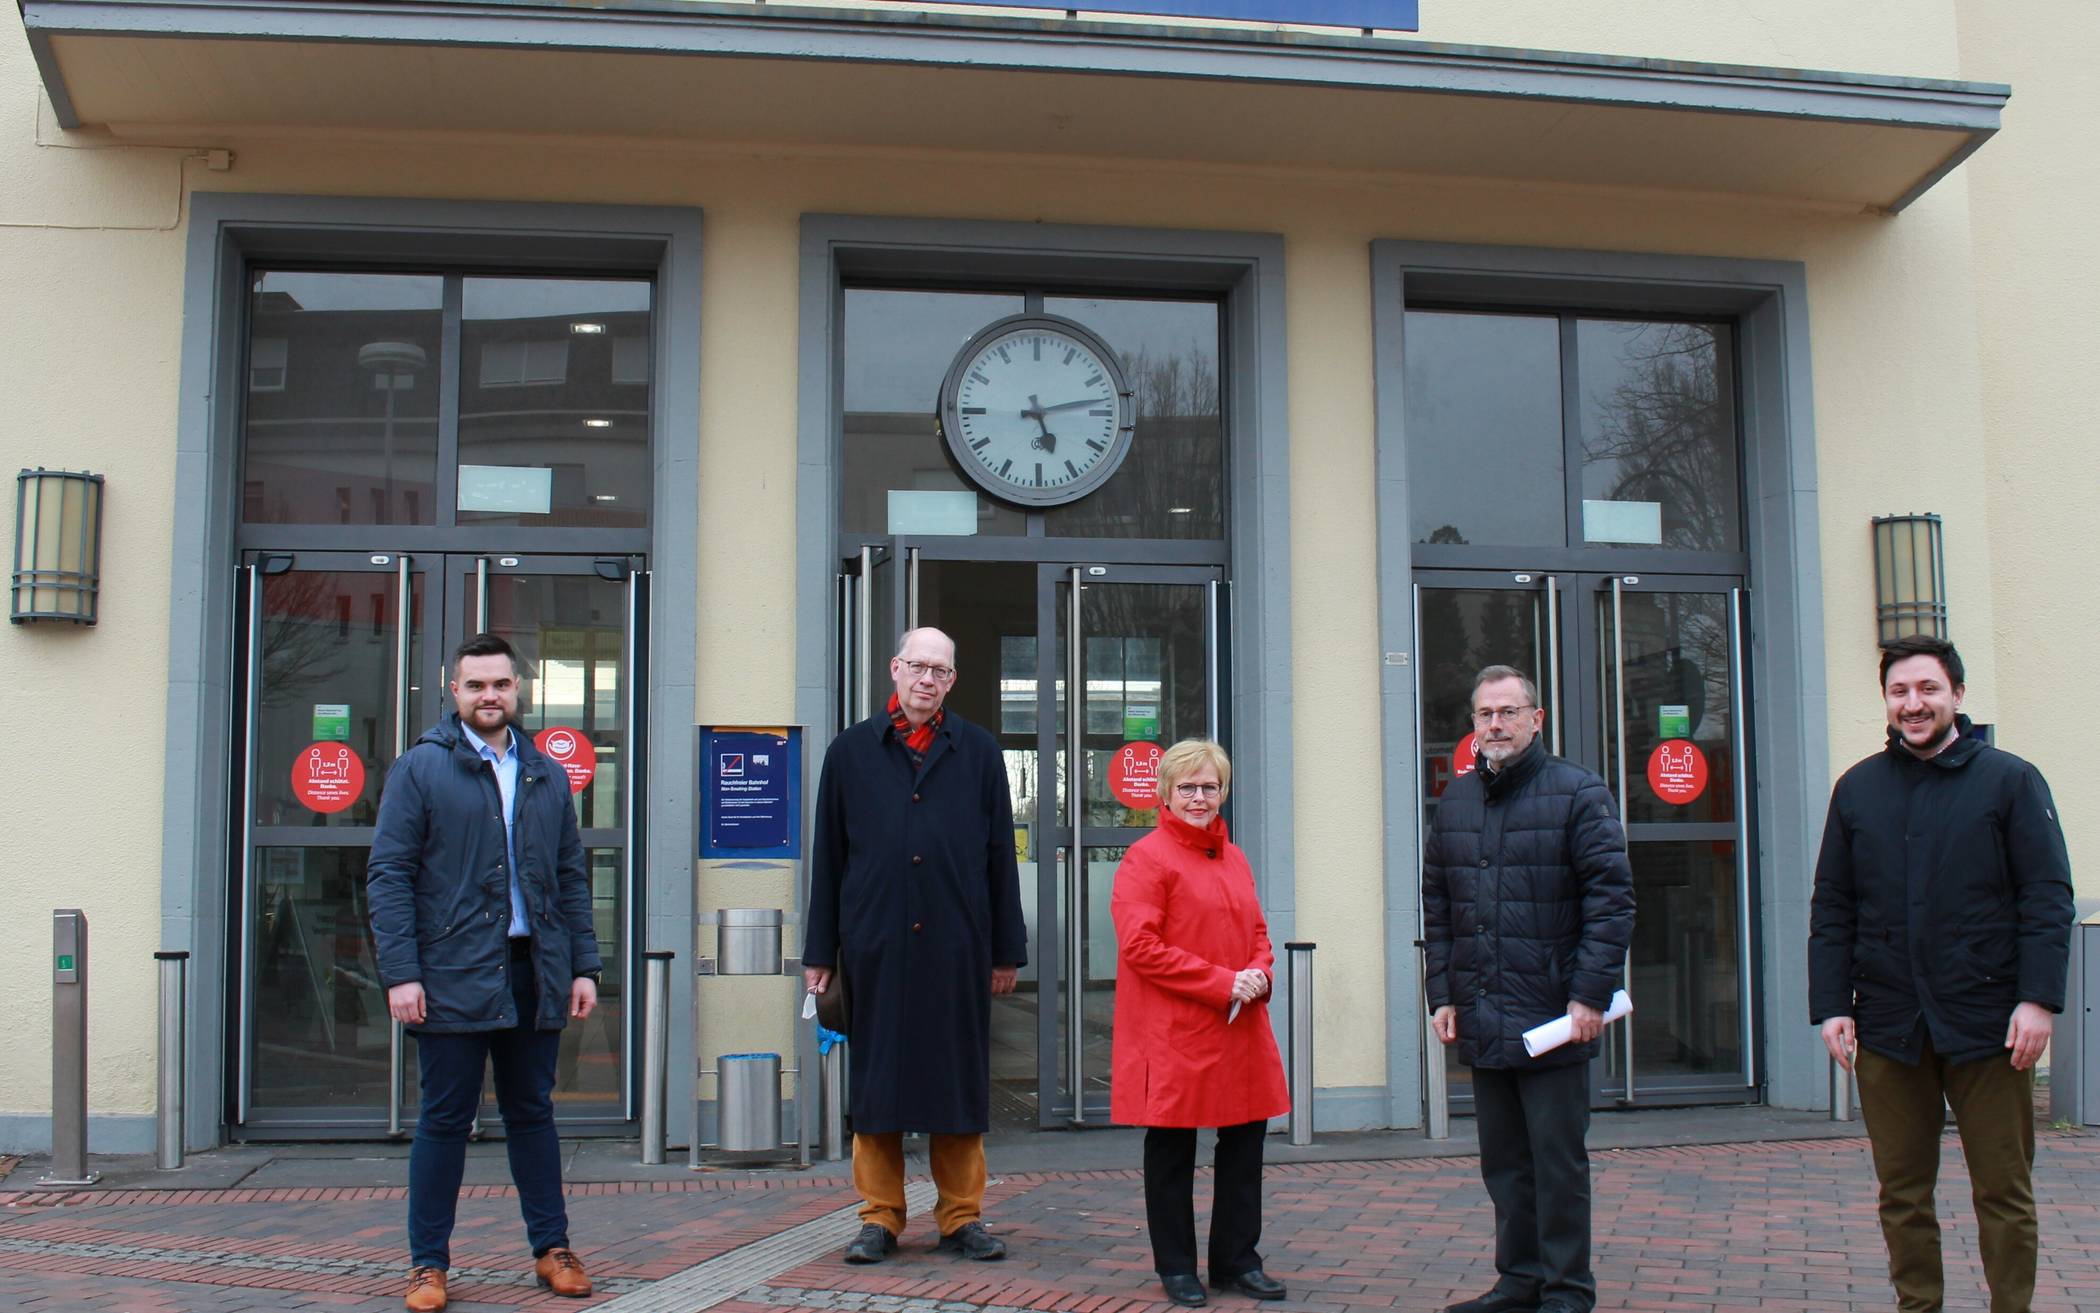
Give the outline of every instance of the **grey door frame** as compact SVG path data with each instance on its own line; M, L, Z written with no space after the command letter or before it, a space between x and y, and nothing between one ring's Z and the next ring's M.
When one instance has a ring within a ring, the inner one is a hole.
M231 719L237 706L232 642L240 513L238 483L248 270L253 264L304 260L396 266L407 263L647 272L658 287L652 351L652 507L645 549L654 568L682 580L694 576L699 528L691 511L698 486L701 216L697 209L201 192L191 197L186 245L170 565L170 611L160 901L162 947L191 952L191 989L199 1022L187 1028L185 1147L200 1150L219 1143L225 1131L231 1046L239 1041L223 1020L238 964L227 935L232 843ZM692 607L674 607L659 614L647 653L651 698L648 947L691 952L694 768L692 748L696 618ZM673 971L670 1070L693 1070L692 973ZM673 1094L667 1131L675 1144L689 1136L693 1101ZM429 550L435 544L404 538L390 550Z

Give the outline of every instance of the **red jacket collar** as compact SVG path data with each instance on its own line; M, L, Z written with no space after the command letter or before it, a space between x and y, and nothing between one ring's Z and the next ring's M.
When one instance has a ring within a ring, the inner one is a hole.
M1222 858L1225 845L1229 842L1229 830L1222 816L1214 816L1207 828L1199 829L1174 816L1163 804L1159 814L1159 828L1167 833L1179 844L1214 860Z

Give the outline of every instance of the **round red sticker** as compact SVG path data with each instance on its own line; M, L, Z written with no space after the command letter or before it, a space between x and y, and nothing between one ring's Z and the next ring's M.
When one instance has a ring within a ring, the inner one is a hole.
M344 743L333 741L315 742L295 757L290 774L293 792L301 803L314 812L328 814L340 812L352 806L363 793L365 782L364 764L354 750Z
M1160 802L1158 791L1159 780L1158 769L1163 752L1159 744L1145 741L1127 742L1114 752L1108 765L1108 784L1112 795L1126 806L1140 810L1156 808Z
M594 745L581 733L573 729L558 726L543 729L536 735L534 741L539 750L566 772L572 793L579 793L590 784L595 772L596 756Z
M1709 767L1703 753L1696 744L1684 739L1670 739L1658 744L1652 752L1647 765L1647 777L1655 794L1665 802L1675 805L1689 804L1701 796L1709 784Z
M1456 744L1451 755L1451 772L1454 779L1461 777L1472 772L1477 768L1478 758L1476 734L1469 732Z

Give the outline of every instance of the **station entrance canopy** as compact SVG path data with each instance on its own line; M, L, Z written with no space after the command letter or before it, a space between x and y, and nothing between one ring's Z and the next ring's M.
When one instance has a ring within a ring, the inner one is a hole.
M292 3L281 0L19 0L30 45L61 127L100 127L122 139L200 141L319 131L554 134L824 147L914 148L1344 170L1747 196L1894 213L1908 205L1995 133L2010 89L2001 85L1423 43L1366 29L1224 21L1232 0L1127 0L1124 14L1018 16L942 3L851 8L725 0L608 0L588 5L521 0ZM1321 17L1413 12L1415 5L1321 4Z

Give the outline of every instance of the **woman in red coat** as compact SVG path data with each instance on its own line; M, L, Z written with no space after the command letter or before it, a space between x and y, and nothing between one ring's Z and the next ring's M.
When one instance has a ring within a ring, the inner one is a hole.
M1156 830L1130 847L1116 874L1111 904L1120 955L1113 1032L1112 1117L1118 1123L1145 1126L1144 1175L1148 1224L1161 1285L1173 1302L1194 1308L1207 1300L1196 1274L1193 1183L1197 1127L1217 1127L1215 1200L1209 1239L1209 1274L1212 1287L1237 1289L1257 1299L1282 1299L1286 1288L1264 1272L1259 1254L1263 1138L1268 1120L1289 1110L1285 1077L1267 1013L1273 957L1250 866L1218 813L1229 790L1230 764L1222 748L1207 740L1186 740L1171 747L1160 760L1161 815Z

